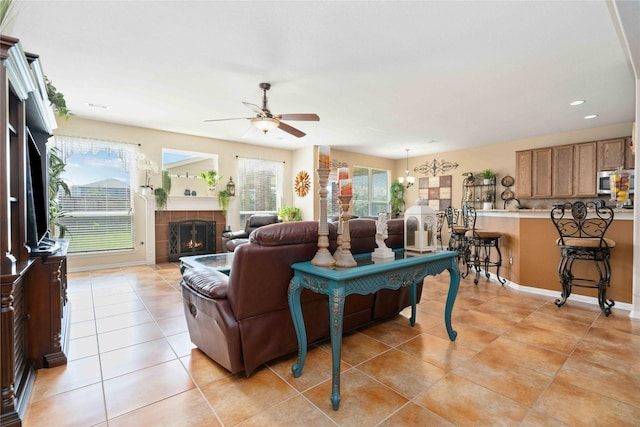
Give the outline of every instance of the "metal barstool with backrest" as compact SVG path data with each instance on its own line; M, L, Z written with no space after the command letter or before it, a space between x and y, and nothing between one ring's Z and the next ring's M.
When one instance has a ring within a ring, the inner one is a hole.
M445 213L443 212L437 212L437 240L439 243L441 249L443 249L442 232L442 230L444 222Z
M497 279L501 284L505 284L506 280L500 277L499 272L502 262L502 257L499 244L502 233L497 231L478 229L476 226L476 211L474 207L468 207L466 215L469 226L465 234L467 241L466 261L467 267L466 273L462 275L463 278L468 275L471 267L475 268L476 274L473 282L478 285L481 270L484 270L485 276L490 278L489 267L496 267L496 275Z
M614 215L613 210L605 205L605 201L599 200L585 203L581 201L554 206L551 211L551 218L560 235L556 243L561 249L561 258L558 270L559 278L562 285L562 297L554 302L560 308L571 294L573 286L598 289L598 299L601 310L608 317L611 313L611 307L615 304L613 300L607 300L606 295L607 289L610 285L611 272L610 265L610 249L615 247L615 241L604 236L613 219ZM593 262L596 268L597 277L575 277L572 270L575 260Z
M460 212L454 209L450 206L445 208L445 215L450 235L448 246L448 250L458 252L458 262L465 259L466 243L466 239L464 235L466 231L465 225L458 225L458 223Z

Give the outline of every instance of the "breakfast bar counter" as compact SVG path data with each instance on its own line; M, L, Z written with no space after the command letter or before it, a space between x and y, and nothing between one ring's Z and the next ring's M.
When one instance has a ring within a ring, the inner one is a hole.
M503 259L503 264L500 275L514 284L553 291L557 291L559 296L562 288L558 276L558 267L560 260L560 249L555 243L558 238L558 233L551 220L550 209L524 209L520 210L477 210L477 227L500 231L502 235L500 243ZM607 295L617 302L632 304L633 230L633 209L615 209L613 221L605 236L616 241L616 246L611 251L611 285ZM592 289L575 288L573 293L593 297L597 297L597 292Z

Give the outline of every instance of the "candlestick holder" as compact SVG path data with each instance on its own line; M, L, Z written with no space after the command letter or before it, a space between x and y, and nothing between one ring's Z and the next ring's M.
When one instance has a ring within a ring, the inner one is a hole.
M340 207L340 212L338 216L337 235L336 244L337 242L337 247L333 255L333 257L336 261L339 259L342 248L341 249L342 243L342 230L343 228L342 211Z
M349 209L352 196L350 195L340 195L339 197L341 208L341 217L343 221L342 226L342 241L339 254L335 265L339 267L355 267L357 264L351 252L351 248L349 226L349 220L350 216Z
M312 265L328 267L335 265L336 261L328 250L329 244L329 236L327 220L327 198L328 192L327 187L330 170L329 168L317 168L318 180L320 187L319 191L320 201L320 215L318 229L318 250L311 262Z

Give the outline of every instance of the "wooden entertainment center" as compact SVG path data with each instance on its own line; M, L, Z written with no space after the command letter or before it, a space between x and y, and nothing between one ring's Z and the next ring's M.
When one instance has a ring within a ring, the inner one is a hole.
M56 126L55 117L48 100L44 75L37 55L24 53L17 39L0 35L0 169L0 374L2 391L0 413L0 426L21 426L37 369L65 364L67 359L69 323L70 319L66 293L66 242L60 242L60 248L40 246L43 228L48 228L47 163L46 144Z

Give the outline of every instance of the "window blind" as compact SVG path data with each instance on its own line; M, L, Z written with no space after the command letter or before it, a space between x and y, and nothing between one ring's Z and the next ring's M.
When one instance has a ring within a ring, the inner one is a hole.
M65 237L70 238L69 253L74 253L132 249L134 245L134 224L132 190L131 182L135 182L134 170L131 166L136 152L136 146L129 144L61 136L55 138L55 145L60 151L61 157L66 164L65 171L62 176L69 186L71 194L67 196L61 189L57 195L59 204L64 214L59 223L68 229Z

